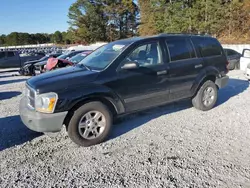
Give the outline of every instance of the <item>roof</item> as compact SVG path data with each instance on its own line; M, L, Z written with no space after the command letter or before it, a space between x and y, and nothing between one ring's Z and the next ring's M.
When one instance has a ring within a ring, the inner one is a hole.
M153 38L166 37L178 37L176 36L183 37L188 37L186 36L193 37L212 37L209 35L196 34L192 34L186 33L188 34L182 33L161 33L161 34L150 36L139 37L135 37L124 39L118 40L113 42L125 42L132 43L140 40Z

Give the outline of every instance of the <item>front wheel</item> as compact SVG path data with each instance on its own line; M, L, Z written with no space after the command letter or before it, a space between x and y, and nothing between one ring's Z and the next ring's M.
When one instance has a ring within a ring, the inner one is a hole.
M72 141L81 146L85 146L85 147L101 143L102 142L107 138L111 129L112 123L112 115L110 111L105 105L100 102L90 102L85 104L76 110L73 115L69 123L68 128L68 134Z
M209 80L202 85L195 96L193 97L192 102L193 106L198 109L203 111L207 111L213 108L216 103L218 96L218 91L217 87L213 81Z

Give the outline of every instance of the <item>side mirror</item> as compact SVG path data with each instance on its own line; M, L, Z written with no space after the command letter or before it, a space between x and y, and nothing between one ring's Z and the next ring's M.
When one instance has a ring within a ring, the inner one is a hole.
M128 62L122 66L121 69L124 70L128 70L135 69L139 67L138 64L139 63L133 62Z

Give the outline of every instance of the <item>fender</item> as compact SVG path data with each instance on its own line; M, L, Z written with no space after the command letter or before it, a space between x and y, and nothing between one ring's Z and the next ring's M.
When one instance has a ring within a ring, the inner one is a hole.
M59 92L58 95L58 100L55 112L60 112L67 111L71 110L74 106L85 101L92 100L103 100L107 101L111 104L112 104L117 114L121 114L125 112L125 109L124 104L120 97L114 92L109 88L106 87L102 85L92 83L84 87L80 87L68 88L65 90Z
M200 72L197 76L191 88L191 92L193 96L194 95L199 87L206 78L211 77L215 77L215 79L219 76L220 72L216 68L212 66L209 66L207 67L200 71Z

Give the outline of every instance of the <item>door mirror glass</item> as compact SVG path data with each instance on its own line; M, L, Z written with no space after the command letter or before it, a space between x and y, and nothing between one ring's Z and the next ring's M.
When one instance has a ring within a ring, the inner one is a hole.
M250 50L248 49L244 49L243 52L242 56L243 54L243 57L250 58Z
M128 70L135 69L139 67L137 63L135 62L128 62L122 66L121 69L124 70Z

